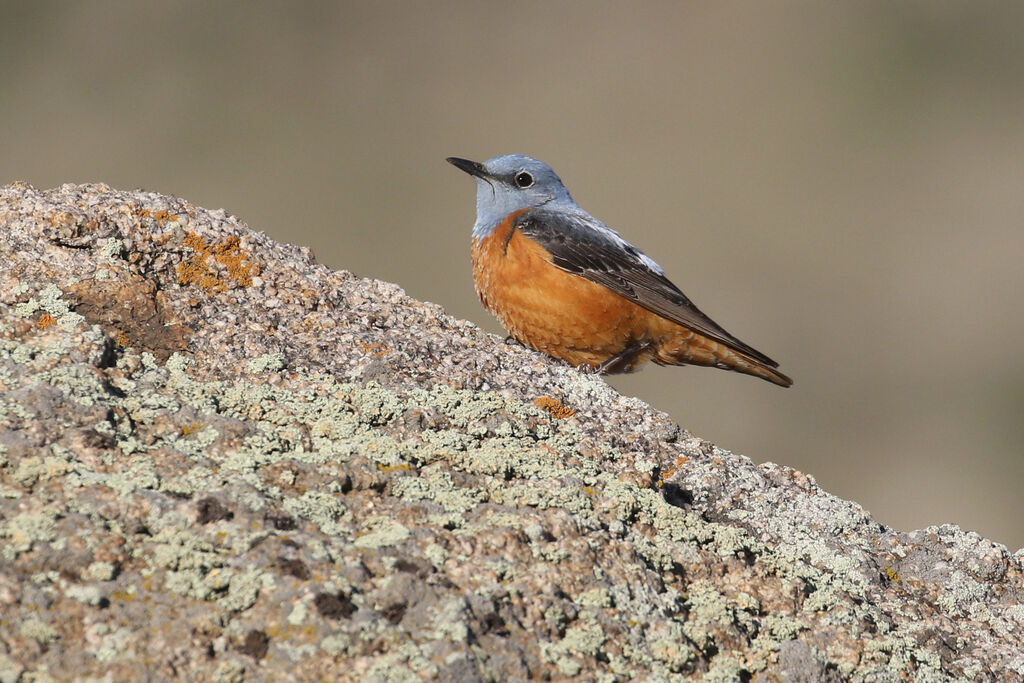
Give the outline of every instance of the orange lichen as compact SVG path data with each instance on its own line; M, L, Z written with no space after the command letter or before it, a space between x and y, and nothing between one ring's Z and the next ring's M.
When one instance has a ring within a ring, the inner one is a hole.
M196 433L203 429L205 424L196 422L198 423L190 423L182 426L181 428L182 436L188 436L192 434Z
M661 472L659 486L663 482L671 478L678 470L681 467L691 459L686 456L677 456L674 466L666 468Z
M173 221L177 221L178 216L163 210L153 212L147 209L140 209L135 212L141 217L152 218L156 223L162 227L166 222Z
M118 346L123 347L127 347L131 346L131 341L129 337L125 331L119 330L116 337L116 342Z
M534 404L546 411L556 419L565 419L576 415L576 412L552 397L544 396L534 399Z
M36 323L37 328L42 330L47 328L51 326L57 322L56 318L47 313L43 313L40 317Z
M226 271L227 278L244 287L251 286L253 277L259 273L258 265L249 261L249 254L240 248L240 237L230 236L221 242L210 245L199 235L189 232L184 239L184 245L194 250L195 254L177 265L178 281L179 285L194 285L208 292L222 292L227 290L228 284L225 278L219 276L219 270L208 261L210 257Z
M897 572L890 566L883 566L882 571L888 581L892 583L901 583L902 579L901 575Z
M386 355L392 352L391 349L381 344L373 343L365 343L360 341L358 343L364 352L370 354L373 358L377 358L381 356Z

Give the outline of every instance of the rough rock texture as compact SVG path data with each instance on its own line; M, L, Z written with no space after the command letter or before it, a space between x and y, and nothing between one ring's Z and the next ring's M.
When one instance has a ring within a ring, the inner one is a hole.
M212 680L631 680L1019 680L1024 674L1024 556L950 525L904 534L877 524L861 507L825 493L805 474L773 464L758 466L687 433L642 402L620 396L600 380L485 333L387 284L317 266L307 250L275 243L233 217L158 194L69 185L48 192L13 184L0 192L0 682L99 677Z

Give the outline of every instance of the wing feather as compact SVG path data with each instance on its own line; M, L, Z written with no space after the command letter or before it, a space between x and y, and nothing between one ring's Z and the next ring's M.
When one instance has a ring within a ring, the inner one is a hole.
M578 215L535 209L523 213L516 222L516 229L542 246L550 253L555 266L595 282L653 312L773 368L779 365L770 358L736 338L697 308L661 271L660 267L636 248L626 242L614 231L587 214Z

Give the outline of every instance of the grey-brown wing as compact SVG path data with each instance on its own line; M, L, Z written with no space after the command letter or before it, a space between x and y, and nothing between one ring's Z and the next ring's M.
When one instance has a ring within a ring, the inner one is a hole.
M653 312L727 346L771 367L778 367L775 361L736 338L702 312L641 252L602 227L593 227L591 217L534 209L523 214L517 219L516 228L550 252L554 266L595 282Z

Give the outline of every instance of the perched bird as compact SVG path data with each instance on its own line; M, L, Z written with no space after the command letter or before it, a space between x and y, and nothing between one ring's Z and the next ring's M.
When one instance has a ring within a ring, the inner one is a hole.
M666 276L658 264L576 204L551 166L525 155L505 155L481 163L453 157L446 160L475 178L477 185L477 217L472 233L472 262L476 290L482 302L516 340L547 354L600 373L631 372L649 360L660 365L700 365L720 368L756 376L785 388L793 381L776 369L778 363L736 338L699 310Z

